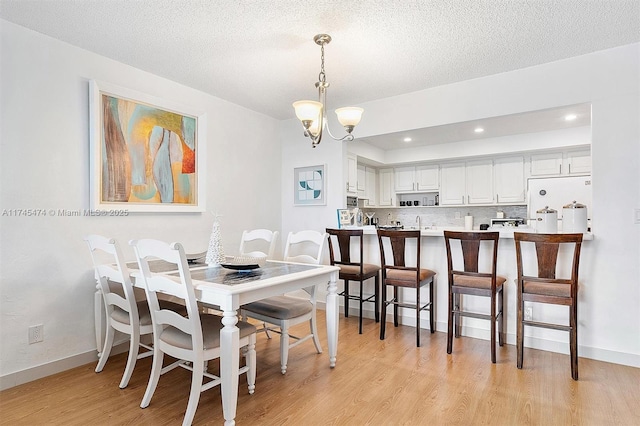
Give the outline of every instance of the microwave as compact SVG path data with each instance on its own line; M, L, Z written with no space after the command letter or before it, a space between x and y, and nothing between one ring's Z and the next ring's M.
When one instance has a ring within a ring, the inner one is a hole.
M347 208L358 207L358 198L356 197L348 196L347 199L346 206L349 207Z

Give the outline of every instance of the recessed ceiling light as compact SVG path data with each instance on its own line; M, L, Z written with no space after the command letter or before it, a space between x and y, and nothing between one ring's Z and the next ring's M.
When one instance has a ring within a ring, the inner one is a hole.
M409 137L406 137L402 140L405 142L410 142L413 140Z
M577 117L577 115L575 114L569 114L565 116L565 120L568 121L572 121L576 119Z
M475 134L476 133L480 133L484 132L484 128L480 127L478 127L474 129Z

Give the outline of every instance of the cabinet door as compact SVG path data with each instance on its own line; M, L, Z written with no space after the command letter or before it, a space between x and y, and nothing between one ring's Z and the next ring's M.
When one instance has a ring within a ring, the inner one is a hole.
M571 151L567 153L568 174L591 174L591 157L590 150L581 150L579 151Z
M465 204L466 198L466 186L465 163L452 163L450 164L442 165L440 170L441 176L440 201L440 205L458 205Z
M415 168L416 189L419 191L437 191L439 188L439 169L438 165L428 165L426 166L419 166Z
M466 163L466 178L467 204L490 204L494 203L493 188L493 165L492 160L479 160L477 161L470 161Z
M357 195L357 157L350 155L347 158L347 175L346 190L349 195Z
M376 194L377 190L376 179L376 170L370 167L366 167L365 174L366 183L365 196L366 200L366 205L371 206L376 206Z
M402 167L394 169L395 173L395 192L411 192L416 190L415 185L415 167Z
M535 154L531 155L531 176L558 175L562 173L562 153L548 153L546 154Z
M358 197L362 196L364 197L366 189L366 170L365 166L359 165L358 164L357 171L357 185Z
M515 157L501 158L494 160L494 186L496 194L496 203L500 204L519 203L525 202L524 157L520 156Z
M378 205L381 206L394 206L394 199L395 194L393 190L394 186L393 187L394 169L379 169L379 175L380 187Z

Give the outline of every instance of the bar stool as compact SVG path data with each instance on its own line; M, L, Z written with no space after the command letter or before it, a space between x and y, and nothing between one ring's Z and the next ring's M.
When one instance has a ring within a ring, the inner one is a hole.
M411 231L377 230L380 249L380 256L382 268L382 304L381 308L382 318L380 332L380 339L384 341L386 321L386 310L389 304L394 306L394 326L398 327L398 307L416 309L416 346L420 347L420 311L429 309L430 317L430 332L435 333L434 300L434 277L436 273L432 270L421 268L420 259L421 234L419 230ZM416 292L416 302L412 304L399 301L398 287L407 288L414 288ZM415 240L416 248L416 259L407 262L407 241ZM429 302L421 306L420 288L429 284ZM393 286L393 297L387 301L387 286ZM408 263L417 265L415 266L407 266Z
M447 353L452 354L453 336L459 337L461 329L460 316L490 320L491 324L490 335L492 363L496 363L496 321L499 330L498 345L504 346L503 291L504 277L496 275L497 251L499 236L499 232L466 232L444 231L444 236L447 254L449 299L447 345ZM475 312L463 311L460 306L461 295L468 295L490 297L491 301L490 315ZM483 254L490 253L490 272L479 272L480 247L484 247ZM452 241L460 242L452 250ZM462 253L459 257L454 260L455 254Z
M363 229L331 229L327 228L326 231L329 236L329 242L330 264L340 267L339 278L345 281L344 291L338 294L344 297L344 307L345 317L349 317L349 300L357 300L359 303L359 334L363 333L363 304L371 301L374 305L374 314L376 323L380 321L379 312L379 275L380 267L373 264L364 263L363 258ZM375 278L374 289L374 294L370 295L365 295L363 291L363 282L371 278ZM357 262L351 255L351 248L352 238L358 239L359 246ZM360 284L358 294L350 294L349 281L358 281Z
M549 234L519 233L515 232L514 236L517 262L517 307L517 368L521 369L523 365L524 333L524 325L568 331L570 339L571 376L574 380L578 380L578 363L577 296L579 259L583 234ZM569 326L530 320L524 320L524 301L569 306ZM570 278L557 278L559 253L571 255L570 273L561 275L570 275ZM527 265L537 260L537 273L524 273L530 271ZM536 247L530 250L527 246Z

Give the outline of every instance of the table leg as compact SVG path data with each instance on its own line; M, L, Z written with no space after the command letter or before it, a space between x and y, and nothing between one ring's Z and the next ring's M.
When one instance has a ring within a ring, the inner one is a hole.
M224 326L220 334L220 362L221 392L223 407L223 414L226 426L230 426L235 425L235 420L237 404L239 373L239 330L236 326L238 320L236 310L224 310L223 315L222 322Z
M331 368L335 367L337 352L338 333L339 313L339 307L337 289L337 282L338 272L332 272L330 276L330 280L328 284L328 290L326 302L326 322L327 328L328 348Z

